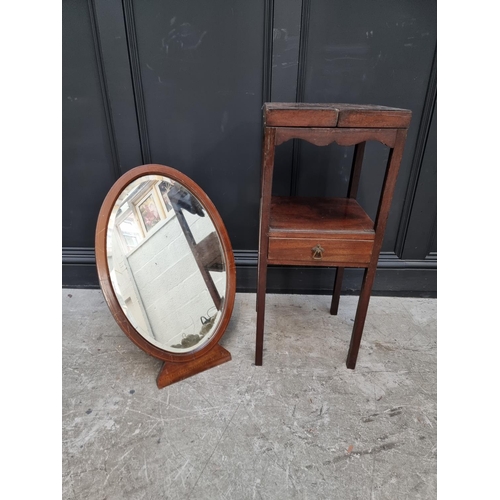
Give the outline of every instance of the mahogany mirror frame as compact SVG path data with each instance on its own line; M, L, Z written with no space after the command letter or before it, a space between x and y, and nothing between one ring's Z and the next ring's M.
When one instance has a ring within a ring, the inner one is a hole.
M163 361L164 364L157 377L157 387L161 388L231 360L231 354L218 344L224 333L230 320L234 305L236 289L236 271L233 252L227 231L221 218L213 203L202 189L189 177L173 168L158 164L148 164L133 168L121 176L110 189L100 209L96 228L95 243L96 264L100 286L105 299L116 322L131 341L148 354ZM225 260L226 288L220 319L213 334L207 342L189 352L175 353L164 350L152 344L135 329L120 306L112 285L107 257L106 246L109 220L118 197L135 180L148 175L165 176L187 188L200 202L213 223L221 244Z

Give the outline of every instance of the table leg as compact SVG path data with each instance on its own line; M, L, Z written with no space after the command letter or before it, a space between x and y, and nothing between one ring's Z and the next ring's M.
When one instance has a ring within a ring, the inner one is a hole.
M366 317L374 279L376 270L376 260L375 263L365 270L362 283L356 314L346 364L347 368L354 369L356 365L357 358Z
M263 358L264 321L265 313L266 286L267 272L267 263L264 255L259 255L258 277L257 290L257 321L256 344L255 366L262 366Z
M344 267L338 267L336 271L331 305L330 312L331 315L337 315L338 311L341 290L344 272Z

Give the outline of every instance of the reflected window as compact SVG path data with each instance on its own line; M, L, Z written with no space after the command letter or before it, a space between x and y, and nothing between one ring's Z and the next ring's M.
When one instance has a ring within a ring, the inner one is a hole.
M131 192L122 203L116 215L116 224L120 238L124 253L128 254L135 249L164 223L176 215L169 198L168 193L173 186L171 183L164 181L151 181L142 183L131 191Z
M142 233L137 223L136 219L130 210L129 213L125 220L119 224L119 228L124 245L127 253L131 251L139 245L143 238Z

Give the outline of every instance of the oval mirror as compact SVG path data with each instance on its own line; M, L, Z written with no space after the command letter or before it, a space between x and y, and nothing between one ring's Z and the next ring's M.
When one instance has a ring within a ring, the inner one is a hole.
M99 216L96 231L96 261L101 289L115 319L127 336L145 352L166 361L156 380L158 387L163 387L230 360L230 354L218 344L228 324L234 304L236 280L234 258L227 232L215 207L200 187L179 171L162 165L146 165L130 170L115 183L104 200Z

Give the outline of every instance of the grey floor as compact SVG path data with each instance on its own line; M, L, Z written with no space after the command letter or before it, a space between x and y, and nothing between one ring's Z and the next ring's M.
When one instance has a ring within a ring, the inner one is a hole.
M159 391L154 382L162 363L141 351L118 329L99 290L62 290L63 307L63 499L147 499L427 499L436 498L436 300L372 297L356 371L344 367L358 297L342 297L338 317L330 316L328 296L268 295L264 363L263 367L253 366L255 330L255 294L237 294L232 320L221 344L232 353L232 361Z

